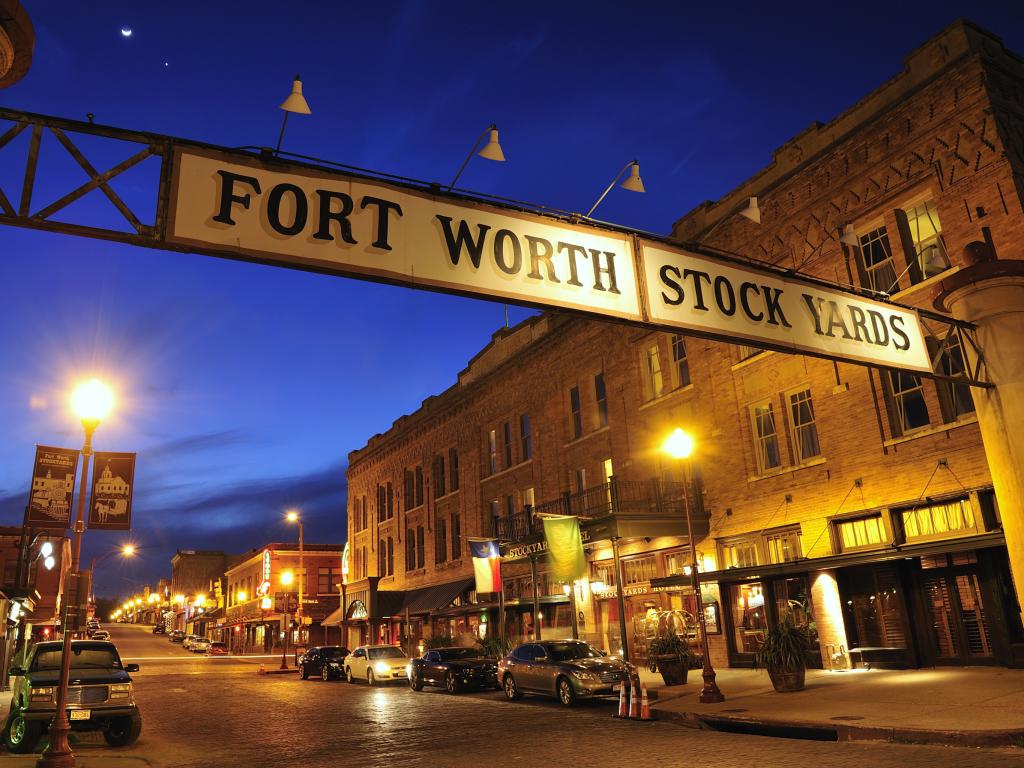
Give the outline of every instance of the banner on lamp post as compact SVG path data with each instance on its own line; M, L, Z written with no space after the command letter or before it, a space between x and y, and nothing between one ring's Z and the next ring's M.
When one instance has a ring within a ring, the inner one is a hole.
M69 526L74 494L74 488L79 456L78 450L37 445L33 471L32 484L26 519L29 527L63 529Z
M131 507L136 453L96 452L88 519L88 527L92 530L131 530Z

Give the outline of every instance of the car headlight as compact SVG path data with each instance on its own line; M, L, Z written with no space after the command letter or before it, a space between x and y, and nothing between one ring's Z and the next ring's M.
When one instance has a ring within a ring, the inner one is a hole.
M374 664L374 670L379 674L387 674L389 671L389 666L385 662L379 661Z
M580 680L591 682L599 682L601 678L597 674L581 670L573 670L572 675Z
M110 686L110 698L124 698L129 696L131 691L131 684L115 684Z
M30 701L49 701L53 699L54 691L54 687L42 687L38 688L30 688Z

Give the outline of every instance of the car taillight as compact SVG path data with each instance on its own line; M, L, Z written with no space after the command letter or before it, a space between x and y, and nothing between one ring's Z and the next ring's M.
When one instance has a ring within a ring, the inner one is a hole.
M131 688L131 684L116 684L110 686L110 698L127 698L130 694Z
M53 699L54 691L54 687L42 687L38 688L30 688L30 700L42 702L45 701L50 701Z

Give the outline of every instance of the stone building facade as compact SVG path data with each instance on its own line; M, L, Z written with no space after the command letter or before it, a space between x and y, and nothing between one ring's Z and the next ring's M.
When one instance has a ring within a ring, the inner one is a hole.
M1003 529L1015 524L1022 510L998 505L976 411L989 395L949 381L545 313L495 335L451 387L350 455L348 516L351 563L346 603L350 641L415 642L434 633L473 638L492 634L499 615L493 597L474 593L466 538L496 536L503 541L506 637L577 635L641 658L651 637L668 626L690 626L698 606L689 584L683 499L694 513L703 605L716 664L748 665L771 625L787 617L808 626L817 642L816 662L826 666L857 661L904 666L975 663L1024 664L1024 634ZM673 241L783 267L923 309L976 265L970 249L980 247L1001 260L1024 260L1019 244L1024 233L1024 62L992 35L960 21L909 55L903 71L826 125L816 124L776 151L773 162L720 201L700 206L674 224ZM568 511L582 517L591 574L579 584L559 585L548 579L534 512ZM926 322L938 374L958 375L972 355ZM660 444L675 426L692 433L698 449L685 466L664 457ZM760 224L737 214L752 196L759 200Z

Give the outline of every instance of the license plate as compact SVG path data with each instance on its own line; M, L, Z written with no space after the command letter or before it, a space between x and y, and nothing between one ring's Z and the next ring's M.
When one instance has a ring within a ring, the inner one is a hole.
M89 720L91 716L91 710L70 710L70 720L74 721L79 720Z

